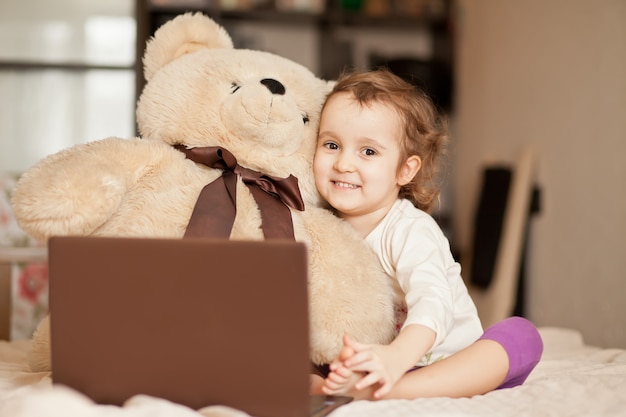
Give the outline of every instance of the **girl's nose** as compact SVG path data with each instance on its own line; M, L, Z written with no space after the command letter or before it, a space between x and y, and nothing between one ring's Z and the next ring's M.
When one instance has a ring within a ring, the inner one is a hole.
M350 172L354 171L355 167L351 156L345 152L340 152L335 161L334 168L339 172Z

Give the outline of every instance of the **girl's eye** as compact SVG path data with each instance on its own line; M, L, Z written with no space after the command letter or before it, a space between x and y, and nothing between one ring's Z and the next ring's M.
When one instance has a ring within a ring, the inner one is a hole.
M373 156L377 154L377 153L374 149L370 148L367 148L362 151L362 153L366 156Z
M231 93L234 93L241 87L235 83L232 83L231 86Z
M328 149L334 150L338 149L338 145L336 143L332 142L326 142L323 146Z

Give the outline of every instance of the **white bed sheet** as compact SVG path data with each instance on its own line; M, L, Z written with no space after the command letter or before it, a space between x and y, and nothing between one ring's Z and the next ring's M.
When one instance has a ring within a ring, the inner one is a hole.
M541 361L524 385L515 388L496 391L480 396L460 399L440 398L370 402L366 401L353 402L334 411L330 417L401 417L428 416L432 417L507 416L515 417L526 416L538 417L559 416L583 417L598 416L626 416L626 349L603 349L585 345L580 334L576 331L559 328L540 328L545 346L544 354ZM236 410L215 406L196 411L161 399L143 396L134 396L122 407L96 405L78 393L65 388L53 386L48 373L33 373L28 370L27 353L30 346L28 341L0 342L0 417L46 417L51 416L80 417L223 417L239 417L248 415Z

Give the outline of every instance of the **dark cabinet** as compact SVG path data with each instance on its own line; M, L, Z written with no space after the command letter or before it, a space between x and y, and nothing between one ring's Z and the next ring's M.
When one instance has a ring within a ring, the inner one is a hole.
M378 33L401 33L410 43L412 34L426 33L430 36L432 53L426 58L407 54L393 55L374 53L367 57L366 66L375 67L383 65L424 89L431 95L436 103L444 110L450 110L453 87L452 18L453 0L312 0L308 2L301 0L248 0L244 1L230 0L138 0L136 8L137 26L138 76L137 81L138 93L144 84L141 68L141 59L146 41L159 26L179 14L190 11L199 11L208 15L228 29L228 25L244 22L262 23L276 27L306 27L315 31L317 38L317 76L332 80L346 67L354 66L350 42L337 35L352 30L358 38L363 31L372 31ZM312 8L306 9L304 4L311 4ZM236 47L242 47L234 39Z

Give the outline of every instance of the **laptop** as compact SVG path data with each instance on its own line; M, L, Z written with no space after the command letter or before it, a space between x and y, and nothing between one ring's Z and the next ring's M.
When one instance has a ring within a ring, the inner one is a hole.
M285 240L255 241L237 241L217 239L182 239L91 237L54 237L49 240L49 294L52 378L54 383L66 385L83 393L99 404L121 405L133 395L142 394L163 398L196 409L211 405L226 405L258 417L277 417L322 416L351 399L347 397L310 397L309 392L310 371L307 284L307 252L304 243Z

